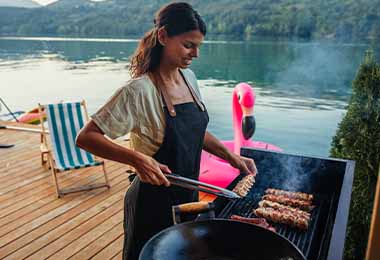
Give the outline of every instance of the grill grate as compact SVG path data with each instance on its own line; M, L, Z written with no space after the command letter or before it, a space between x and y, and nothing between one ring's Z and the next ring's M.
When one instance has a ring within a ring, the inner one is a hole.
M311 218L308 230L306 231L301 231L295 228L282 224L271 223L276 229L277 233L285 237L298 247L301 252L305 255L307 259L318 259L320 252L320 247L326 235L328 228L326 224L326 220L330 219L328 212L332 204L328 199L317 195L315 195L314 205L317 207L311 212ZM250 192L245 198L228 202L227 204L218 215L219 218L229 219L231 215L235 214L246 217L256 217L252 211L258 207L258 204L264 194L264 190L258 193L256 189L254 194L252 188ZM314 247L318 246L318 248L312 248Z

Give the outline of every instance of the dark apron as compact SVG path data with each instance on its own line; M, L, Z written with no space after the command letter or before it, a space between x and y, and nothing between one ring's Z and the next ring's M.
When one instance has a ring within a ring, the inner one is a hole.
M123 260L133 260L138 259L140 251L146 242L155 234L168 227L173 225L172 214L172 206L179 204L198 201L198 192L196 192L179 187L174 186L166 187L153 185L141 182L137 176L132 183L126 194L124 204L124 226L125 236L123 254ZM153 157L159 162L168 166L173 173L197 180L199 176L200 161L204 137L208 121L208 115L203 105L199 101L190 87L188 87L196 102L187 103L164 107L166 122L165 134L162 144L157 152ZM167 96L163 93L165 104L168 104Z

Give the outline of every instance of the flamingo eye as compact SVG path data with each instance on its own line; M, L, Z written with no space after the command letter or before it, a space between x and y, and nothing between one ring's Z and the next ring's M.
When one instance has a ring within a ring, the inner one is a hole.
M241 96L239 92L238 97L239 102L241 100Z

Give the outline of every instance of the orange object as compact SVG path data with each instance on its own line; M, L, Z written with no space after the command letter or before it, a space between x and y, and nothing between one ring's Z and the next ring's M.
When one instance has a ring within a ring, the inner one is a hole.
M197 193L199 194L199 201L207 202L211 202L215 200L218 197L215 195L209 194L202 192Z
M380 231L379 233L380 227L380 178L378 177L376 191L374 204L373 209L371 225L368 244L367 249L366 256L365 260L375 260L380 259L380 250L379 246L380 240ZM379 174L378 176L380 176L380 171L379 169Z
M30 124L40 124L40 114L37 107L33 109L20 116L18 119L19 122ZM41 111L44 121L46 120L46 114L44 110L42 113Z

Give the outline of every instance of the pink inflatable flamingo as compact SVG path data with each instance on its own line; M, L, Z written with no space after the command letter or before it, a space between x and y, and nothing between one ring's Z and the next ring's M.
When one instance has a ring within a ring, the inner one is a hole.
M258 141L253 141L250 139L253 135L255 130L255 122L253 114L255 99L255 95L251 86L246 83L240 83L234 88L232 100L234 137L234 140L226 141L221 142L229 149L239 155L241 146L277 151L281 151L283 150L274 145ZM200 181L215 185L224 188L228 186L239 174L239 170L235 169L227 162L202 150L200 170Z

